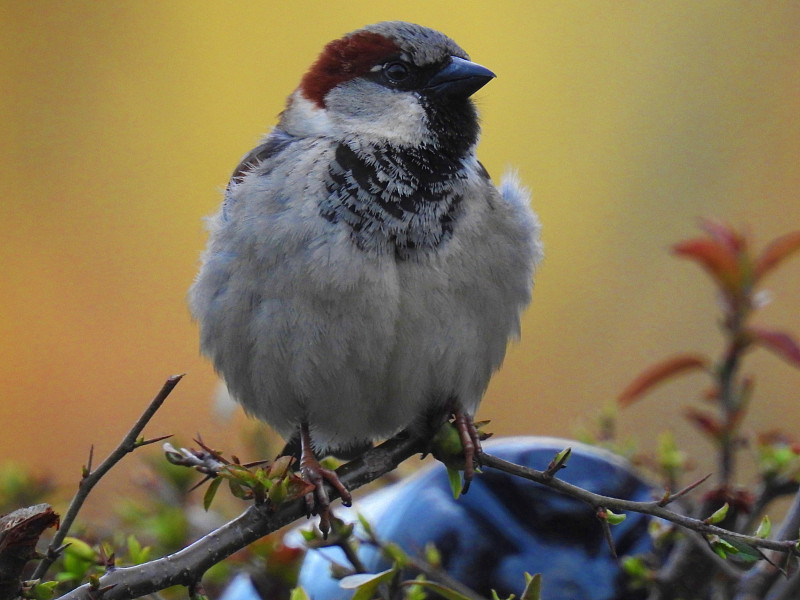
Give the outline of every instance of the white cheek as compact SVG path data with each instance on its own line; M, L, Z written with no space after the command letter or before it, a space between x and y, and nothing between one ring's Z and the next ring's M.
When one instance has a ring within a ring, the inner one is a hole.
M327 136L333 133L334 128L326 110L319 107L303 95L300 90L296 90L290 97L286 109L281 115L280 128L292 135L299 137L310 137Z
M393 94L379 112L370 110L367 114L347 116L339 122L345 132L368 137L375 140L384 139L396 146L415 146L429 139L426 113L416 97L412 93Z
M412 92L395 92L373 84L361 81L342 86L331 91L326 98L328 116L340 137L362 137L374 142L385 141L397 146L413 146L433 141L428 130L427 115L416 94Z

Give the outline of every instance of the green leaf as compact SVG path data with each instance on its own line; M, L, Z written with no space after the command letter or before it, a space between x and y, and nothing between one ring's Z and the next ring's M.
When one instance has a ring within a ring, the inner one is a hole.
M339 586L344 589L359 589L366 585L377 582L378 584L388 581L396 571L393 567L384 571L377 573L361 573L349 575L341 579L339 583Z
M712 548L717 555L724 559L728 558L728 554L738 554L737 548L726 540L715 535L707 536Z
M208 511L217 492L224 478L218 477L213 479L204 494L203 500L203 504L205 511Z
M564 468L570 456L572 451L571 447L566 447L556 454L553 460L553 465L558 465L562 468Z
M374 537L373 530L371 525L364 515L358 512L357 517L359 522L365 533L368 537L372 538Z
M282 479L272 483L267 495L273 506L278 506L285 500L289 492L289 479Z
M65 556L70 555L81 560L90 561L95 561L97 557L95 550L86 542L78 538L68 536L64 538L64 543L70 545L64 550Z
M64 581L73 580L77 582L82 581L91 567L97 560L97 554L93 548L84 541L73 537L66 537L64 541L69 544L64 552L62 562L64 572L57 574L56 579L60 581Z
M428 600L428 595L422 586L415 585L419 582L426 580L424 575L418 575L413 582L407 583L406 592L405 590L404 600Z
M465 469L464 450L460 435L457 428L453 423L448 421L443 424L435 434L431 442L431 453L436 459L445 464L448 468L457 469Z
M442 563L441 555L439 551L436 547L433 542L427 542L424 549L424 554L426 562L432 566L436 568L440 568Z
M128 556L135 565L134 557L139 556L142 550L142 546L133 534L128 536Z
M342 520L333 516L331 519L331 524L332 532L336 535L337 539L344 541L348 540L352 537L355 527L355 523L346 523Z
M302 587L293 588L290 594L289 600L310 600L309 596Z
M290 456L281 456L276 459L268 468L270 478L275 479L282 479L286 477L288 473L294 458Z
M770 534L771 530L771 521L768 515L764 515L755 533L755 536L763 539L767 538Z
M525 588L520 596L520 600L541 600L542 575L538 573L532 576L526 572L524 573L526 584Z
M311 530L300 529L299 531L305 542L310 542L315 541L317 537L315 531Z
M249 490L242 486L239 482L229 478L229 486L230 490L234 497L239 499L244 500L248 499L249 495Z
M128 558L133 565L138 565L146 562L149 558L151 547L142 547L137 538L133 535L128 535L127 542Z
M115 556L115 550L113 545L109 542L105 541L101 543L101 548L102 556L107 558L113 561Z
M386 543L382 549L385 555L391 560L400 568L405 567L408 563L408 557L404 550L396 543Z
M711 547L712 547L713 551L721 558L723 559L727 559L727 554L724 548L720 545L716 543L713 543Z
M619 514L615 513L608 509L605 509L605 518L607 522L611 525L617 525L623 522L628 516L624 514Z
M649 576L650 570L640 556L625 556L623 559L621 564L624 572L633 579L642 580Z
M59 583L56 581L46 581L48 582L38 583L34 585L26 592L25 597L35 600L49 600L55 596L55 588Z
M375 590L383 583L387 583L394 577L397 572L396 568L392 568L376 574L356 574L348 576L342 579L339 584L342 589L354 589L357 591L352 595L352 600L371 600L374 595Z
M447 473L450 486L454 499L458 499L460 497L463 486L461 478L461 472L455 469L447 467Z
M759 560L764 557L759 550L751 545L736 539L726 538L720 538L727 544L735 550L728 552L731 554L736 554L737 559L747 562L751 562Z
M724 520L727 514L729 508L729 504L727 502L717 510L709 517L705 519L705 523L710 524L716 524Z
M438 583L429 581L415 581L411 582L404 582L403 586L411 583L429 589L433 591L447 600L471 600L469 597ZM354 596L354 600L356 600Z

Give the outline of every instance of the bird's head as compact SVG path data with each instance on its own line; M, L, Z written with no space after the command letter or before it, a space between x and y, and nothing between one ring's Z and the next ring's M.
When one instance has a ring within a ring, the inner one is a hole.
M434 30L410 23L393 21L375 24L356 31L327 44L290 98L281 118L280 127L294 136L328 136L342 140L407 147L428 146L461 153L468 151L477 141L479 130L477 115L470 96L495 76L490 70L470 61L468 56L453 40Z

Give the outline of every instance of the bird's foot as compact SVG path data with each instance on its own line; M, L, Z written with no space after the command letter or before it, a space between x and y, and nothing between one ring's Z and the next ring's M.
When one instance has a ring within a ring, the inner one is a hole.
M481 442L481 435L476 426L472 417L458 409L453 412L455 425L460 437L465 461L463 481L461 493L466 494L474 477L476 464L480 467L483 452Z
M301 438L302 450L300 462L300 472L303 479L314 486L314 490L305 495L305 501L308 515L318 514L320 518L319 528L326 540L329 531L332 514L329 495L325 487L326 481L336 490L345 506L351 506L353 497L338 477L335 471L323 467L314 454L311 448L310 438L308 427L304 425L301 431Z

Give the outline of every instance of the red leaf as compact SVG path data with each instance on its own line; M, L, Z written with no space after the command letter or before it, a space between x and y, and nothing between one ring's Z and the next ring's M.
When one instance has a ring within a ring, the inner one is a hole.
M702 219L700 227L718 242L724 245L735 254L741 253L746 247L746 238L727 225L710 219Z
M624 407L629 405L638 400L642 395L661 382L670 377L689 370L700 369L707 369L708 361L705 357L698 355L679 355L652 366L637 377L618 397L618 404Z
M723 427L721 423L713 416L705 412L690 408L686 408L684 412L684 416L698 427L702 432L716 440L720 438Z
M779 355L793 365L800 367L800 347L794 339L788 334L783 332L767 330L756 327L749 327L748 332L754 342Z
M736 252L724 244L712 239L696 238L676 244L672 249L675 254L694 260L704 267L724 289L733 292L737 290L741 281L741 271L739 265L739 258Z
M754 279L757 281L765 275L791 254L800 248L800 231L796 231L780 237L772 241L765 249L757 259L754 271Z
M762 431L757 433L757 444L761 446L789 446L794 443L792 436L783 430L777 429L770 429L772 430Z

